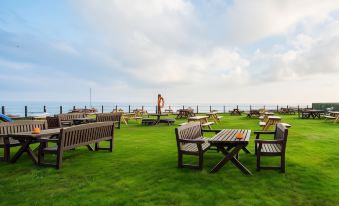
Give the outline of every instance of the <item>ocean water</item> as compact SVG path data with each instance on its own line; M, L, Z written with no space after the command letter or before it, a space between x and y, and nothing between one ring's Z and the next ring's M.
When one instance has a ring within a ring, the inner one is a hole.
M33 101L29 102L11 101L0 101L0 106L4 106L5 113L14 115L25 116L25 106L27 106L27 115L30 116L40 114L44 112L44 106L46 106L46 111L49 115L60 114L60 106L62 106L62 113L66 113L73 109L73 107L80 108L90 107L95 108L100 112L111 112L114 108L122 109L126 112L132 111L135 109L139 109L143 108L149 112L153 114L156 110L156 103L149 103L141 102L137 103L121 102L120 103L114 102L92 102L92 105L88 102L49 102ZM170 106L173 111L179 110L178 109L191 107L196 112L197 110L201 113L209 112L211 110L217 110L220 112L227 112L232 109L237 107L241 110L247 111L251 109L249 108L256 109L265 108L269 110L275 110L281 107L298 107L298 105L302 108L311 107L311 104L307 105L308 104L263 104L235 103L227 103L223 104L217 103L166 103L164 109L168 109Z

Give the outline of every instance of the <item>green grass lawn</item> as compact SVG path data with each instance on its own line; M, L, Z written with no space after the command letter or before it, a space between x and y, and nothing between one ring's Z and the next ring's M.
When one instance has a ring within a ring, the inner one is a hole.
M212 150L205 153L204 167L202 171L177 168L177 151L174 130L177 124L185 120L178 121L172 126L163 125L147 127L141 125L132 120L129 125L116 130L115 144L114 151L110 153L106 151L90 152L84 147L71 151L67 151L64 155L63 169L59 170L35 166L29 158L25 155L15 164L0 163L0 205L7 205L318 205L339 205L339 124L335 124L321 120L302 120L294 116L282 116L283 121L294 125L289 130L286 157L286 173L282 174L277 171L271 170L255 171L256 159L254 155L254 138L253 131L259 130L258 119L249 119L244 116L233 116L225 115L220 124L213 127L214 129L221 128L246 128L252 130L251 142L248 147L252 154L241 152L239 157L241 162L252 171L253 176L244 176L233 164L228 164L215 174L210 174L209 170L224 156ZM273 164L278 163L278 159L267 157L264 162ZM189 158L185 161L194 161Z

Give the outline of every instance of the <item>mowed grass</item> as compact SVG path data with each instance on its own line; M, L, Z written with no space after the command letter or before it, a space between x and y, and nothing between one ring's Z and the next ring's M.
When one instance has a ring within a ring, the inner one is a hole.
M339 124L335 124L321 120L305 120L299 119L295 116L282 116L283 121L294 125L289 131L286 158L286 173L282 174L277 171L271 170L255 171L256 159L254 155L254 136L253 131L259 130L258 119L250 119L243 116L233 116L225 115L221 123L212 128L244 128L252 130L251 142L248 147L252 154L240 153L240 161L253 172L253 176L243 175L233 164L227 164L216 175L208 172L223 156L215 151L208 151L205 155L203 171L177 168L177 151L174 130L178 123L186 120L179 120L172 126L163 125L146 127L131 120L129 125L116 130L114 151L110 153L106 151L90 152L85 147L65 152L64 157L63 168L58 170L33 165L31 160L25 155L15 164L0 163L0 205L7 205L318 205L339 205ZM279 163L277 158L265 158L264 163L270 164ZM186 161L196 161L191 158L185 158Z

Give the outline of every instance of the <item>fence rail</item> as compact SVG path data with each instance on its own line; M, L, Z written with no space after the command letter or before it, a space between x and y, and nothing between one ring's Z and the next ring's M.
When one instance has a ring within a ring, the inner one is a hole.
M195 113L203 113L210 112L215 110L221 113L227 113L232 110L236 108L243 111L247 111L257 109L264 109L272 111L278 111L282 108L294 108L298 110L302 108L309 108L309 105L301 105L303 104L295 105L274 105L245 104L247 105L242 104L208 105L178 104L171 105L167 105L164 109L171 109L175 111L179 109L185 109L189 108L193 109ZM56 106L49 106L45 105L39 106L35 105L30 106L27 105L23 106L1 106L1 113L4 114L18 115L16 116L26 117L43 113L47 113L51 115L58 114L66 113L77 108L91 108L87 105L81 106L62 106L64 105ZM108 112L115 110L121 109L126 112L131 112L136 109L141 109L153 113L157 110L157 105L120 105L95 105L91 107L94 108L99 112L103 113Z

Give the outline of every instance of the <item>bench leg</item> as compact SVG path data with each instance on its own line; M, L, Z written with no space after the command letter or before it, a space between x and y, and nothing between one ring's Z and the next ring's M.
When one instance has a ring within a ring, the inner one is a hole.
M56 168L57 169L61 169L62 167L63 152L64 151L60 151L57 155Z
M178 152L178 168L182 168L183 166L183 154L180 152Z
M256 153L257 159L256 170L259 171L260 171L260 152L258 152Z

